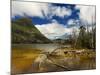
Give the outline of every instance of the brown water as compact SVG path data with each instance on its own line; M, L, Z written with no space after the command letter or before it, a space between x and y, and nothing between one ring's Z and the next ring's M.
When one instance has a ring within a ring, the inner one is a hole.
M12 48L13 52L11 53L13 54L12 57L12 74L16 74L29 73L47 72L51 72L66 71L81 70L87 70L94 69L96 68L96 64L95 57L96 56L88 57L83 54L79 55L73 53L73 54L70 55L72 56L65 56L53 55L43 54L36 52L38 53L33 52L36 50L34 49L40 49L42 51L51 52L57 48L62 47L62 45L56 44L27 44L23 45L25 44L21 44L19 45L13 45ZM15 58L16 54L19 57ZM27 52L30 51L32 52Z

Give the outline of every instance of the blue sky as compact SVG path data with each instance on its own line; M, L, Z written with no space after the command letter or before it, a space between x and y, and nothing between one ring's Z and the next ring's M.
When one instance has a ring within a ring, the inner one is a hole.
M73 29L77 32L79 32L78 28L79 26L80 21L87 23L90 25L92 24L90 23L95 23L95 7L93 6L87 6L79 5L69 4L65 4L49 3L44 3L28 2L24 2L12 1L12 20L13 20L23 17L28 17L32 19L33 25L35 25L41 32L42 33L48 38L51 39L55 39L55 37L59 37L65 34L71 34ZM93 19L91 19L91 16L93 16ZM89 11L90 9L90 13Z

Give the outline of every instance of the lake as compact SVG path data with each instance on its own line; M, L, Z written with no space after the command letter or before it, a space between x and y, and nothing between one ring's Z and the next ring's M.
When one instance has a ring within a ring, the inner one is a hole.
M45 72L50 72L65 71L81 70L86 70L95 69L96 67L96 61L95 52L90 50L85 50L85 53L81 53L79 54L73 53L65 54L65 56L61 55L63 56L57 55L51 55L47 56L46 54L41 54L40 52L42 51L47 52L51 52L56 49L63 47L69 47L68 45L52 44L13 44L12 47L12 56L11 73L14 74L30 73ZM67 51L71 49L70 48L66 49Z
M15 48L21 48L19 49L24 48L26 48L39 49L46 52L51 52L56 49L62 47L66 46L65 45L57 44L13 44L12 47Z

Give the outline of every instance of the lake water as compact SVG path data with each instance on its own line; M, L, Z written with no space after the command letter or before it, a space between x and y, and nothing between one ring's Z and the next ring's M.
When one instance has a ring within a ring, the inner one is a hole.
M88 57L83 54L82 55L72 54L68 56L63 57L61 56L52 56L52 55L48 57L47 56L46 54L38 54L38 56L33 59L33 58L35 54L33 53L29 53L25 52L24 55L25 56L24 58L22 54L20 55L19 52L14 51L17 53L13 54L12 58L13 56L12 61L13 59L12 66L13 64L12 69L12 73L16 74L25 73L30 73L45 72L50 72L65 71L80 70L84 70L95 69L96 67L96 63L95 58L96 60L95 56L91 55L94 57ZM14 44L13 43L12 48L16 48L14 49L18 48L20 51L24 52L24 50L33 49L31 50L38 49L39 49L46 52L51 52L56 49L59 48L67 46L68 45L52 44ZM15 57L17 56L15 55L19 56L18 58L13 58ZM60 67L62 66L66 68L64 68Z
M55 44L13 44L12 47L15 48L29 48L38 49L42 50L46 52L51 52L57 48L59 48L65 45Z

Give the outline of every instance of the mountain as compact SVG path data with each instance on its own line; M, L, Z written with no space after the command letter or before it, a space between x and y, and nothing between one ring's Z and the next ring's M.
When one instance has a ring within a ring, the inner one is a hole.
M60 36L56 36L55 39L55 40L58 39L64 40L68 39L69 35L66 33Z
M67 40L69 35L66 33L58 38L63 39L65 40L66 38Z
M12 26L11 27L12 33L11 37L12 35L12 43L25 43L23 44L28 43L26 44L33 43L47 43L52 42L42 34L32 23L32 20L28 18L21 18L16 20L15 20L11 22Z

